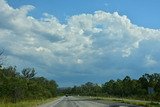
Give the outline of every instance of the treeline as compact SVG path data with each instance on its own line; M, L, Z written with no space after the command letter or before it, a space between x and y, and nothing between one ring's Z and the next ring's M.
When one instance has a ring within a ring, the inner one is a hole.
M138 98L149 99L156 100L160 100L160 74L155 73L153 74L146 74L142 75L139 79L135 80L137 79L132 79L128 76L127 76L122 80L119 79L115 81L113 80L111 80L102 85L102 92L107 94L110 95L122 97L134 97L134 96Z
M7 67L2 67L1 65L0 70L0 101L7 102L15 102L19 101L26 100L44 99L56 96L57 92L57 83L53 80L47 80L46 78L42 77L36 77L35 75L36 73L34 69L32 68L24 68L21 73L17 72L16 67L11 67L13 66Z
M142 75L139 79L132 79L128 76L127 76L123 79L111 80L101 85L96 84L89 82L86 83L86 84L79 86L75 86L71 88L61 89L60 91L64 94L82 95L87 96L108 96L125 97L133 97L141 99L156 100L160 100L160 74L156 73L152 74L146 74Z
M71 95L75 95L88 96L98 96L102 93L102 89L98 84L90 83L92 82L87 82L87 83L80 86L75 86L71 88L72 87L62 88L61 88L58 90L60 94L61 93L63 95L67 94Z

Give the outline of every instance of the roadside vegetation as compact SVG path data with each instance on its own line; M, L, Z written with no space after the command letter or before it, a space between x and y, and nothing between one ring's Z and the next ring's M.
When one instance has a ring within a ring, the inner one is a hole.
M46 78L42 77L36 77L35 74L35 70L32 68L25 68L23 69L21 74L17 72L16 71L16 67L15 67L9 66L11 67L0 67L0 101L4 104L9 102L14 103L20 102L23 101L37 101L55 97L57 93L57 85L55 81L53 80L47 80Z
M82 85L78 86L71 87L63 89L60 89L59 91L64 94L78 95L85 96L102 96L113 97L126 98L130 98L142 100L147 100L160 101L160 74L156 73L152 74L146 74L142 75L139 79L132 79L128 76L121 80L121 79L107 81L107 82L101 85L95 84L91 82L88 82ZM149 89L151 89L151 92L149 92Z
M46 99L34 100L29 100L17 102L16 103L8 102L7 103L5 102L6 103L2 102L0 103L0 107L37 107L39 105L47 103L57 99L58 98L60 97L55 97L53 98Z
M91 82L88 82L79 86L69 87L70 88L60 89L59 91L60 93L65 95L65 94L82 96L86 96L95 97L99 99L106 99L104 100L112 99L112 101L114 101L126 103L139 105L149 107L160 107L159 100L160 102L160 74L156 73L152 74L145 74L140 77L137 79L131 79L131 77L127 76L124 79L110 80L101 85L95 84Z
M98 99L100 99L104 101L105 102L111 101L113 103L114 102L118 103L117 102L121 103L125 103L128 104L141 106L146 107L160 107L160 106L159 102L155 101L151 101L137 100L130 98L122 98L108 97L98 97Z
M43 77L38 77L36 76L36 72L34 68L24 68L21 72L17 72L17 71L16 67L8 66L10 67L3 67L2 64L3 64L1 60L2 58L2 53L0 53L0 107L25 107L25 105L28 105L27 107L31 107L29 105L33 105L31 106L34 107L34 105L44 101L46 101L46 99L53 98L57 95L57 87L58 87L57 83L53 80L49 80Z

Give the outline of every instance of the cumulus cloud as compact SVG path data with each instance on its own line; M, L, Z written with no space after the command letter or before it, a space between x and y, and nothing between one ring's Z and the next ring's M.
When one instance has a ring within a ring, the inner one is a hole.
M60 23L58 19L52 15L45 13L43 17L39 19L33 17L28 15L28 12L35 8L34 6L26 5L16 9L8 5L6 1L0 0L0 48L4 48L6 50L6 54L11 65L18 65L23 66L28 64L33 65L39 69L43 70L44 66L46 71L40 73L44 74L44 72L47 71L51 74L56 75L57 80L64 81L59 78L72 73L75 77L85 75L86 78L90 78L87 76L97 76L97 74L104 73L100 76L104 76L104 74L109 75L118 71L132 71L136 69L142 70L147 65L153 66L159 63L160 58L156 57L160 51L156 50L159 45L155 45L150 43L160 43L160 30L146 28L142 27L132 24L130 20L125 15L121 16L116 12L112 13L107 12L103 11L97 11L92 14L82 14L71 16L68 19L66 23ZM151 56L146 55L151 55L157 58L156 62ZM147 48L149 47L154 47L151 49ZM143 49L147 49L144 52Z

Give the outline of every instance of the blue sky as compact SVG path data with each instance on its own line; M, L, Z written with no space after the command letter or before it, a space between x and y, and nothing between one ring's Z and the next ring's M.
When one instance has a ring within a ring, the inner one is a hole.
M89 81L100 84L112 79L123 78L127 75L131 76L133 78L137 78L145 73L160 73L159 69L160 61L159 52L160 54L160 19L159 8L160 1L156 0L107 0L68 0L67 2L63 0L0 0L0 48L5 50L5 55L7 58L5 65L17 65L19 70L25 67L34 67L37 71L37 76L44 76L47 78L56 80L60 86L69 86L78 85Z
M73 15L75 15L85 13L93 13L98 10L101 10L109 12L116 12L116 11L121 15L127 15L127 16L132 22L134 24L145 27L154 28L160 28L160 24L159 26L160 20L160 14L158 14L160 9L160 1L158 0L113 0L68 0L67 2L64 0L40 0L7 0L10 5L16 8L17 8L23 5L31 5L35 6L35 8L32 12L28 13L37 18L39 18L41 17L43 13L48 13L53 15L58 18L61 22L65 22L65 19Z

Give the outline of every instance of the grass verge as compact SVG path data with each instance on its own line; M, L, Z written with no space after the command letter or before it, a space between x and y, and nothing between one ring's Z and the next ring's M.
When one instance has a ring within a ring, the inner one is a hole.
M107 97L90 97L90 99L100 100L104 103L108 104L111 103L109 104L116 103L124 103L138 106L147 107L160 107L160 102L148 101L139 100L131 99L121 98Z
M160 102L148 101L136 100L132 99L128 99L114 98L108 98L104 97L101 99L108 101L108 100L116 102L129 104L134 105L146 107L160 107Z
M39 105L52 101L58 98L57 96L56 98L52 98L45 100L33 100L29 101L31 100L18 102L17 103L13 103L7 102L9 103L0 102L0 107L37 107Z

